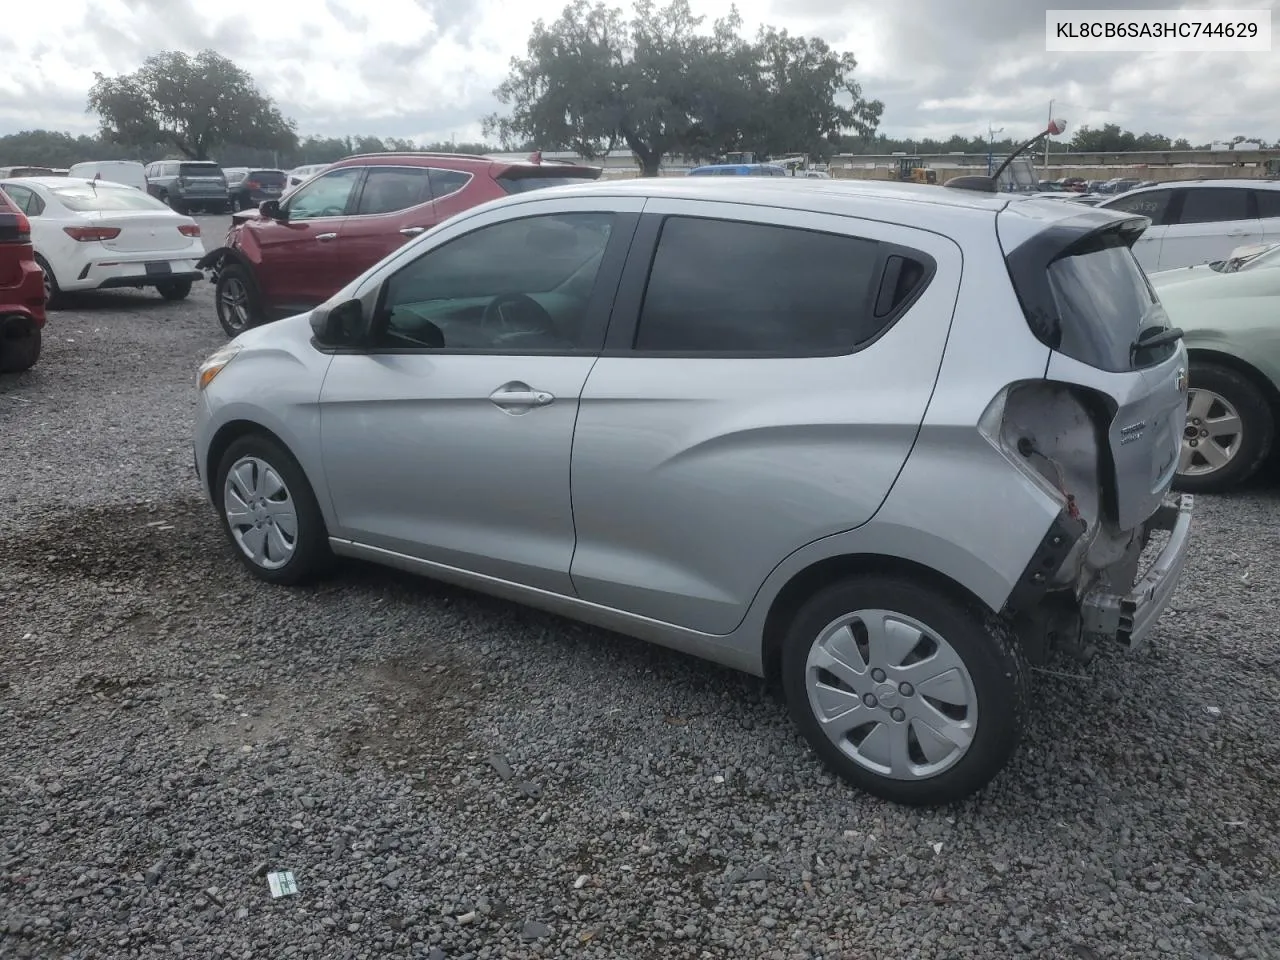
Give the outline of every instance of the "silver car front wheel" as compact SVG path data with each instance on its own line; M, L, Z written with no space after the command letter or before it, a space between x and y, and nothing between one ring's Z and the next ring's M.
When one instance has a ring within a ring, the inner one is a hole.
M234 440L220 456L214 477L215 500L229 538L241 563L256 577L274 584L299 584L323 572L332 560L326 527L314 493L299 463L276 440L263 434L251 433Z
M847 579L824 588L798 608L784 641L779 667L791 714L813 748L831 769L852 783L880 797L907 804L932 805L960 800L982 788L1004 767L1020 740L1027 712L1027 671L1019 643L999 617L938 589L895 577L870 576Z
M223 493L223 510L232 538L252 563L268 570L278 570L292 558L297 545L298 523L296 508L288 487L278 471L267 462L255 456L244 456L235 462L227 473Z

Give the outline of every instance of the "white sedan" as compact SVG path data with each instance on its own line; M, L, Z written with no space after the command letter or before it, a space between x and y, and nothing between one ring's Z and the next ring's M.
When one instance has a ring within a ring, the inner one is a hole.
M286 175L287 179L285 190L286 195L315 175L328 168L329 164L310 164L298 167L288 171Z
M190 292L193 282L204 277L195 264L205 254L198 224L192 218L175 213L164 203L132 187L107 181L64 177L26 177L0 181L0 187L28 216L37 261L45 273L46 297L52 306L63 292L126 287L153 287L168 300L184 299Z

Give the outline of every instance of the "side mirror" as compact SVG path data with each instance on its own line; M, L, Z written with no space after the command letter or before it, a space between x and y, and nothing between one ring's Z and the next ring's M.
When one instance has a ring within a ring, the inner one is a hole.
M261 201L258 209L261 216L275 220L287 220L287 214L281 208L279 200L273 199Z
M363 303L357 299L351 299L332 306L323 305L313 310L310 320L315 340L320 346L335 348L360 346L369 335L369 323L365 313Z

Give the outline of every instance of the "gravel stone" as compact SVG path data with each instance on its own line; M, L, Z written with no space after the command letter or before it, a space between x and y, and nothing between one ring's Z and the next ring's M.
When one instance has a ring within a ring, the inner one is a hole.
M193 370L224 338L214 318L211 285L199 284L185 303L125 291L78 297L51 314L43 359L30 373L0 378L0 957L133 958L169 953L218 960L260 957L573 958L920 960L1280 957L1280 751L1280 635L1273 612L1280 601L1280 484L1275 477L1227 497L1198 496L1193 549L1175 605L1136 654L1106 650L1089 666L1055 662L1036 675L1032 722L1013 764L983 795L944 811L897 808L865 797L831 777L801 743L780 699L759 681L628 639L392 571L350 563L318 586L277 590L251 580L236 563L192 473ZM273 901L264 878L270 870L293 870L300 893ZM201 218L207 240L219 240L227 220Z

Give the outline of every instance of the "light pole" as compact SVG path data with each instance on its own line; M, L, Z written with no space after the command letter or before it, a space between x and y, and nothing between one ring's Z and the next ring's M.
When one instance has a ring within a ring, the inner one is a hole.
M988 129L988 143L987 166L987 175L991 175L993 167L993 152L994 136L999 133L1002 133L1004 128L994 128L989 122Z
M1048 179L1049 157L1049 138L1046 136L1044 147L1044 173L1045 179ZM1051 99L1049 105L1048 121L1051 125L1053 121L1053 106L1055 101Z

